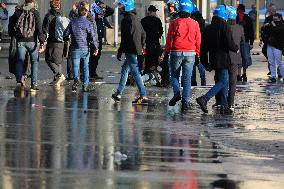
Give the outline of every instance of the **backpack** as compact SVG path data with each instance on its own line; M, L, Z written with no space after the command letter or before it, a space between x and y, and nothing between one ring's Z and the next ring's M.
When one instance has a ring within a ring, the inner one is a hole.
M66 17L60 16L56 16L55 25L55 38L58 42L59 41L63 42L63 34L65 30L69 24L70 20Z
M33 11L29 10L23 10L16 24L15 29L17 37L22 38L29 38L34 36L35 30L35 15Z

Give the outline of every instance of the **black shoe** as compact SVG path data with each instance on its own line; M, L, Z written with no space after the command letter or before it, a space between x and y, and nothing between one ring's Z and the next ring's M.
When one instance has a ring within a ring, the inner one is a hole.
M238 82L242 82L242 77L239 75L237 75L237 80Z
M200 107L204 113L208 113L207 104L207 103L204 98L205 97L200 96L202 97L197 98L196 101L200 106Z
M233 109L230 109L232 108L222 106L220 110L220 114L229 114L227 115L233 114Z
M205 81L201 81L201 86L206 86L206 79Z
M269 83L276 83L276 78L270 78L268 82Z
M73 85L72 86L72 92L76 92L79 86L79 81L77 80L75 80Z
M243 82L247 82L247 78L246 74L243 74L242 78Z
M174 96L169 102L169 106L175 106L177 102L181 100L181 95L179 94L175 95Z
M121 100L121 96L119 94L118 96L116 92L115 94L112 94L112 99L116 102L120 102Z
M131 103L134 105L148 105L148 99L146 98L140 97L138 98Z
M182 102L181 107L181 111L184 111L182 112L189 110L190 106L187 102Z
M39 90L36 85L32 85L30 89L31 92L35 92L39 91Z
M191 86L197 86L197 82L196 81L192 81L191 84Z
M271 72L268 72L267 75L270 76L271 74Z

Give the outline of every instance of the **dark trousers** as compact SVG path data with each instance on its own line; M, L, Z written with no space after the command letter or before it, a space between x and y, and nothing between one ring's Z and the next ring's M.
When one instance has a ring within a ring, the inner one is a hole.
M228 104L229 108L230 106L234 106L235 95L236 89L237 80L238 70L239 65L235 64L234 64L230 66L229 71L229 83L228 100Z
M163 61L160 66L161 66L162 70L161 75L162 80L162 84L163 86L167 86L170 85L170 80L169 65L169 54L165 54L164 57Z
M146 49L145 66L145 71L151 70L152 67L156 67L155 68L159 65L159 57L161 56L162 50L160 44L154 43L149 43L147 44L146 42Z
M64 43L49 43L47 46L46 52L45 55L45 59L50 69L52 70L53 74L61 74L62 70L63 57Z
M100 57L101 57L102 45L102 39L99 39L99 47L98 51L99 51L97 56L92 56L92 55L94 51L94 49L91 49L90 52L91 54L89 62L89 68L90 78L95 78L97 74L97 69Z

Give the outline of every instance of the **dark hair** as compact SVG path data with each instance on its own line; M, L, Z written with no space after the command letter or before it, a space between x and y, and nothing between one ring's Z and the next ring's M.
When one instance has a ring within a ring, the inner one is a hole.
M189 13L184 11L180 11L178 14L180 18L188 18L192 15Z
M239 4L237 8L237 10L243 10L241 11L245 12L245 5L243 4Z

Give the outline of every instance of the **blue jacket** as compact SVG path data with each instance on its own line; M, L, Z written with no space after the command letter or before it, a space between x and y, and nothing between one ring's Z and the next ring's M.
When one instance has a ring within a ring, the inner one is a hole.
M64 32L64 37L65 41L68 41L69 36L71 35L71 38L72 42L71 42L73 50L74 49L84 49L88 48L93 47L93 49L98 49L97 37L96 36L94 30L94 24L87 20L87 18L81 16L81 17L76 18L71 21L68 26Z

